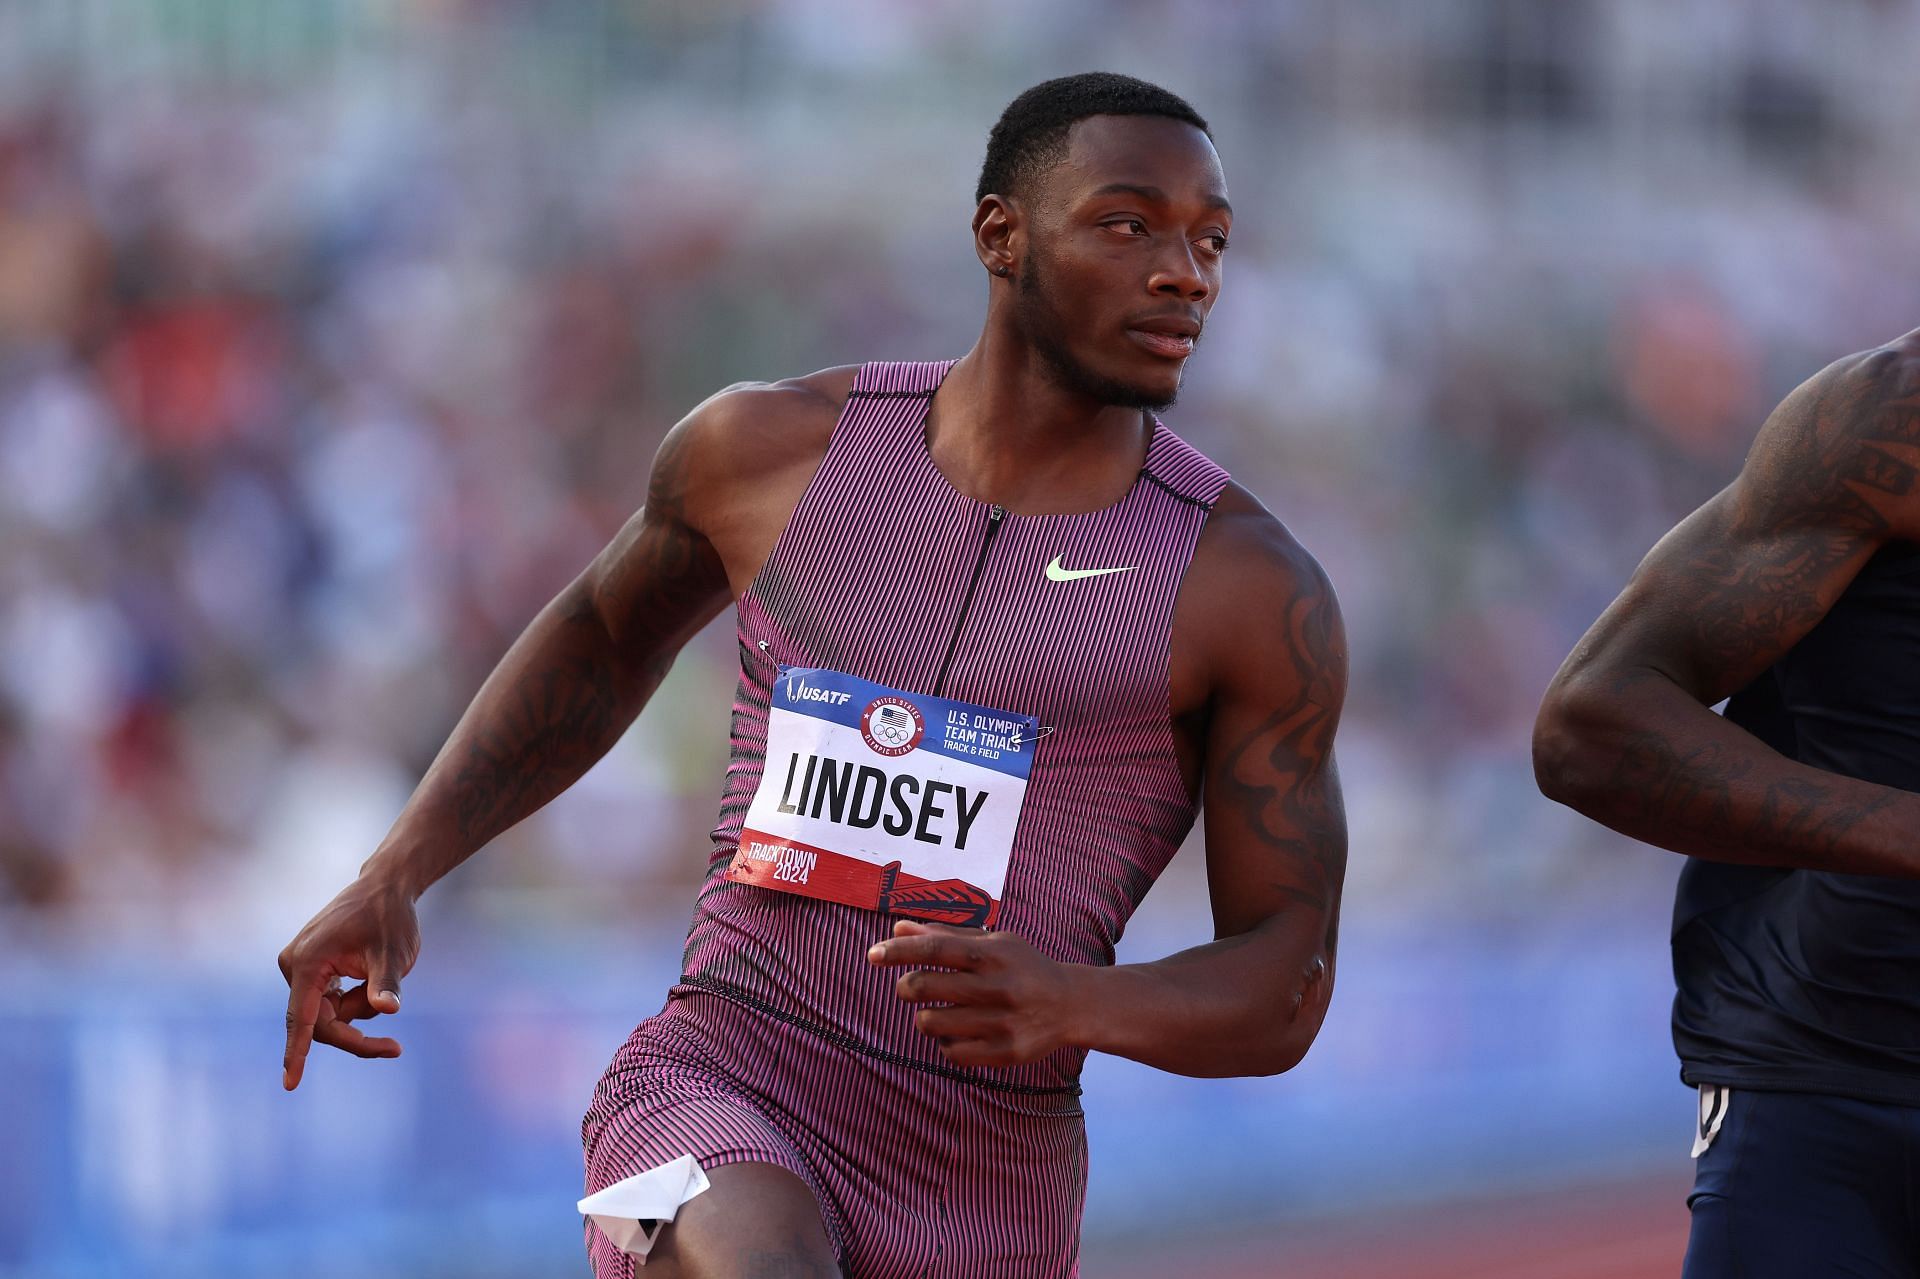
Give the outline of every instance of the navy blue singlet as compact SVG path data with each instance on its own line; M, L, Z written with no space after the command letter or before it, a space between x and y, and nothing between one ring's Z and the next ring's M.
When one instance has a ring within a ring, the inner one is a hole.
M1677 990L1672 1027L1685 1081L1766 1090L1811 1092L1905 1105L1920 1105L1920 880L1735 866L1689 858L1680 878L1671 938ZM1726 716L1792 759L1820 769L1910 791L1920 791L1920 545L1887 546L1866 565L1825 619L1771 669L1729 701Z

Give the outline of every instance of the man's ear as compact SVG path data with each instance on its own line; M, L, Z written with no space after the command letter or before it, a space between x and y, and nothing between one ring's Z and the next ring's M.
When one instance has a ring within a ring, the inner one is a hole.
M990 192L979 201L972 223L977 257L992 275L1003 278L1011 276L1018 264L1017 259L1024 236L1024 213L1016 200Z

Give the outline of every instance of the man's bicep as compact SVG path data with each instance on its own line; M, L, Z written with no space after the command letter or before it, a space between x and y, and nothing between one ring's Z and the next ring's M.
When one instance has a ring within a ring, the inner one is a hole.
M700 486L705 480L701 423L697 412L668 432L655 457L645 503L598 556L586 575L593 606L615 641L651 658L667 657L724 608L730 596L725 566L713 545L696 526Z
M1210 891L1219 935L1239 934L1281 913L1319 920L1318 928L1330 938L1346 865L1348 832L1332 747L1346 691L1346 644L1337 602L1319 566L1294 544L1278 583L1250 583L1242 624L1235 628L1234 656L1221 674L1209 726L1204 794Z
M1590 662L1621 675L1639 667L1664 674L1706 704L1713 704L1750 683L1802 639L1822 618L1893 529L1891 503L1862 490L1858 473L1878 450L1851 433L1823 432L1804 415L1790 413L1791 399L1770 420L1739 478L1661 538L1575 653L1574 663Z
M1736 481L1677 526L1651 551L1622 593L1581 642L1555 682L1556 690L1579 685L1596 695L1611 696L1621 680L1647 671L1665 676L1708 705L1728 696L1765 671L1820 621L1873 553L1889 541L1920 533L1920 359L1905 339L1836 362L1795 389L1767 418Z

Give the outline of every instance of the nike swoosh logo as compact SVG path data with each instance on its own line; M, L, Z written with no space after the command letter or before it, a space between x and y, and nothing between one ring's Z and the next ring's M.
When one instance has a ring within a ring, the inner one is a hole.
M1046 567L1045 574L1050 581L1064 582L1103 575L1131 571L1138 566L1129 566L1083 569L1069 569L1062 566L1061 557L1057 555Z

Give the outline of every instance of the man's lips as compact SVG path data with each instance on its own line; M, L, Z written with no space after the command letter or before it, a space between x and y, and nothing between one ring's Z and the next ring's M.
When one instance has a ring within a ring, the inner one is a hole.
M1128 326L1128 335L1152 354L1167 359L1182 360L1190 356L1201 329L1201 317L1182 310L1146 315Z
M1139 328L1128 328L1127 335L1150 352L1163 358L1186 359L1193 352L1194 336L1190 334L1165 332Z

